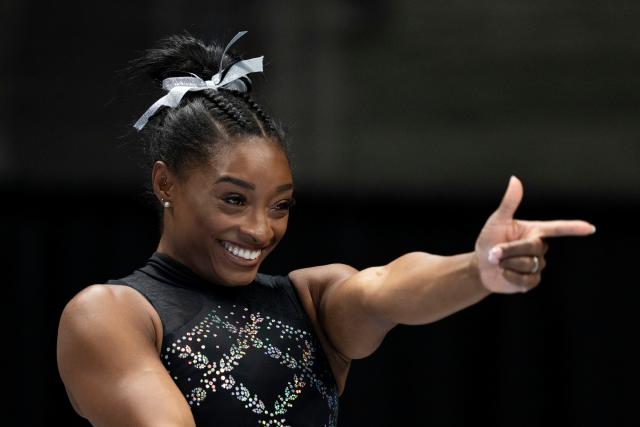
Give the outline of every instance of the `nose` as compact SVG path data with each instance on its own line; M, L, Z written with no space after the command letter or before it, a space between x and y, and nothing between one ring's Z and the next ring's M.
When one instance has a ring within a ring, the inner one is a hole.
M250 214L246 216L240 227L241 237L245 243L258 246L266 246L273 237L274 234L267 214L260 209L253 209Z

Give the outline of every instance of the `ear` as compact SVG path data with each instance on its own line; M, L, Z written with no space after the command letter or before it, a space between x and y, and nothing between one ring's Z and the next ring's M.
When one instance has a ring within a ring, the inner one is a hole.
M160 202L172 202L172 194L174 186L176 182L176 176L163 161L155 161L152 172L152 184L154 193Z

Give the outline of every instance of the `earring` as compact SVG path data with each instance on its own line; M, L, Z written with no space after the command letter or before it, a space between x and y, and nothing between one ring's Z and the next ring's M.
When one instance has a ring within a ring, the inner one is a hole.
M171 202L169 201L165 201L164 198L161 198L161 201L165 209L166 208L170 208L171 206Z

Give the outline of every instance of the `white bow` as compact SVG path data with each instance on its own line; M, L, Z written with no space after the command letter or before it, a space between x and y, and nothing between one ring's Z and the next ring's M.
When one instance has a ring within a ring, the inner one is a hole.
M167 78L162 81L162 86L164 90L169 91L166 95L156 101L137 121L133 126L139 131L145 126L151 116L155 114L160 107L165 106L173 108L177 107L185 94L189 91L198 91L208 89L218 90L220 88L245 92L249 89L242 78L250 73L263 71L263 56L237 62L228 68L222 79L223 70L221 70L209 80L204 80L195 74L189 73L194 77L173 77ZM243 35L247 32L245 31L238 33L228 44L225 49L222 56L223 57L230 46Z

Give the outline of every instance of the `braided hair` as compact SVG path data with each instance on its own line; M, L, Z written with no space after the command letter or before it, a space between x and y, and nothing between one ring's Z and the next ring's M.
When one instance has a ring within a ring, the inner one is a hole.
M290 163L290 154L283 130L248 93L220 88L186 92L177 108L163 108L151 117L139 134L145 141L144 148L147 167L151 168L156 160L161 160L180 177L190 168L205 162L224 145L233 143L243 136L255 136L272 140L280 146ZM222 58L224 48L217 43L207 44L186 32L184 34L174 35L161 40L156 46L145 51L139 58L132 60L126 70L129 78L146 77L159 84L166 78L194 74L208 81L218 70L220 63L224 68L238 61L240 57L228 51Z

